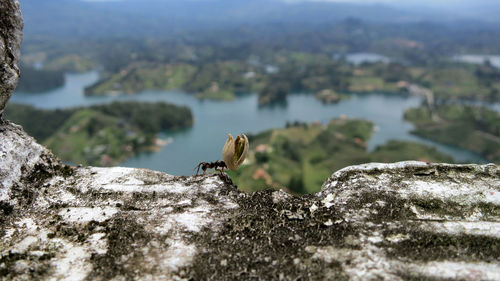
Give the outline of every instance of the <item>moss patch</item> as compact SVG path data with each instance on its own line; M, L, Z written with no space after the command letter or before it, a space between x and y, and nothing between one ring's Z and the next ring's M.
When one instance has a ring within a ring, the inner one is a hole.
M344 237L351 235L356 235L355 229L347 223L341 223L328 226L324 224L329 220L342 221L341 215L334 209L321 208L312 213L310 209L311 196L294 197L278 202L273 202L272 191L267 190L249 194L241 194L236 202L241 206L233 217L224 224L219 232L206 229L199 235L192 236L192 242L202 245L206 248L196 256L192 266L184 270L184 276L196 280L205 279L209 276L216 276L218 280L229 280L259 278L265 280L274 280L282 278L286 280L299 277L312 280L319 280L325 278L325 272L336 280L348 280L339 263L332 263L328 264L320 260L311 260L312 254L305 251L305 247L311 245L318 246L335 245L341 247L352 247L344 243Z
M409 259L426 262L439 260L472 261L494 262L498 260L498 256L500 252L500 239L485 236L464 234L459 235L455 235L436 233L414 229L406 232L409 235L410 239L394 244L381 243L388 248L388 256L392 258L400 258L405 260Z
M39 280L43 279L44 275L50 270L50 265L43 261L50 260L53 256L53 254L45 254L38 256L28 255L24 253L14 253L10 251L9 252L0 256L0 264L3 265L0 269L0 279L5 280L15 280L16 273L15 266L16 262L21 261L26 261L31 263L35 263L35 266L31 267L28 276L33 280Z
M120 276L126 280L134 280L138 274L137 269L143 261L143 255L140 249L146 246L151 239L153 239L152 235L144 230L144 228L132 219L127 219L125 216L111 220L105 227L105 231L108 241L108 248L106 254L93 254L90 260L93 265L93 271L86 277L90 280L99 279L110 279L116 276ZM121 260L123 256L128 256L129 262L125 263ZM137 263L137 267L126 266ZM135 260L138 262L130 262Z
M441 278L425 276L417 273L413 273L403 272L405 273L400 273L397 275L403 279L403 280L408 281L457 281L457 279L449 278Z

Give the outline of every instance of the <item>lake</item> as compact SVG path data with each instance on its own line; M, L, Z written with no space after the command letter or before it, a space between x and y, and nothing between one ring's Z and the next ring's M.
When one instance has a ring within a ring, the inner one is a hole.
M345 55L337 54L333 54L332 58L335 60L339 59L343 57L349 62L355 65L359 65L365 63L374 63L379 62L388 63L392 60L390 58L376 53L350 53Z
M267 107L258 107L257 95L253 94L242 96L232 101L199 100L181 91L146 91L140 94L97 97L88 97L83 95L83 88L99 79L97 71L83 74L67 74L65 87L44 93L32 94L15 93L10 102L28 104L47 109L71 107L130 100L155 102L163 101L178 105L186 105L192 109L195 120L193 127L183 130L163 133L160 138L171 138L172 142L158 151L142 153L123 162L119 166L154 169L177 175L190 175L197 164L202 161L213 161L221 159L221 151L228 134L256 133L273 128L283 128L287 122L299 121L310 122L317 121L324 122L342 115L352 118L366 119L375 123L377 129L368 145L369 151L391 139L416 141L427 144L453 156L457 161L464 162L486 163L485 159L475 153L459 148L440 144L411 135L412 125L401 118L407 108L419 106L422 99L413 96L407 97L374 93L353 95L351 99L330 105L324 104L315 99L314 95L297 93L290 95L286 105Z
M452 56L452 60L468 63L477 64L483 64L486 60L490 61L491 65L497 68L500 68L500 55L482 55L470 54L467 54L463 55L457 55L453 57Z

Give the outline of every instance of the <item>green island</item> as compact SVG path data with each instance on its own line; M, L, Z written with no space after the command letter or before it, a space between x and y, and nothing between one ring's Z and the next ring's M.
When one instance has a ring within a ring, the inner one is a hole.
M378 92L400 94L408 94L410 85L418 85L433 92L435 100L446 100L450 99L463 100L500 101L500 70L493 67L487 62L482 65L469 65L457 63L444 63L438 66L425 67L421 66L409 66L393 62L387 63L379 62L356 65L340 60L334 60L323 55L300 52L285 52L270 58L270 64L253 65L245 61L235 60L201 63L160 63L134 62L115 73L108 74L95 84L85 89L87 95L133 94L146 90L165 90L180 89L201 99L231 100L241 93L257 92L259 96L259 104L263 105L285 101L288 94L292 92L302 92L315 93L319 100L326 102L336 102L349 95L335 96L326 92L351 93Z
M468 149L477 153L483 156L490 161L497 164L500 163L500 114L493 110L488 109L484 107L453 104L451 105L441 105L432 110L424 106L407 110L403 117L414 124L416 128L412 133L435 141L452 145Z
M333 90L329 89L325 89L316 93L315 98L326 104L338 103L339 102L343 100L349 99L350 95L342 94L338 93Z
M101 80L85 89L86 95L133 94L146 90L164 90L181 89L201 99L232 100L239 93L258 92L260 105L268 104L285 101L288 93L300 91L316 93L319 100L329 103L345 99L348 95L337 95L334 91L345 92L371 92L375 91L404 93L404 83L401 87L401 79L412 78L399 69L404 67L398 64L385 64L381 63L367 64L357 67L343 61L335 61L322 54L315 54L300 52L285 52L272 57L269 64L251 64L244 61L231 60L220 62L211 62L199 64L187 63L167 64L157 63L135 62L116 73L108 74ZM398 74L392 74L396 69Z
M183 63L173 64L145 63L134 63L121 71L108 77L85 89L85 95L95 95L118 94L120 93L131 94L146 90L165 90L182 89L189 93L195 94L197 98L203 99L232 100L238 92L250 92L258 89L261 78L257 76L251 67L247 66L240 62L230 61L224 62L209 63L200 65L195 65Z
M193 122L191 110L186 107L181 107L163 103L115 102L109 104L92 106L84 108L45 110L37 109L31 106L14 104L10 103L4 113L6 118L23 126L25 130L39 142L46 146L64 161L75 164L106 166L113 166L140 151L153 150L164 143L156 136L162 131L182 128L191 126Z
M240 190L251 191L270 188L280 189L284 188L294 193L313 193L319 191L322 184L334 171L350 165L372 162L391 162L407 160L416 160L434 162L453 162L452 158L434 149L418 143L399 141L391 141L377 148L371 152L367 152L366 143L371 137L374 125L370 121L351 119L335 119L325 124L316 123L310 124L296 122L288 125L283 129L274 129L265 131L256 135L248 135L251 146L248 155L248 160L236 171L229 171L231 177Z
M50 91L63 86L65 82L64 73L80 73L89 71L98 67L97 63L91 59L82 56L77 54L58 54L50 57L44 52L36 52L34 53L29 53L22 58L20 68L21 75L16 91L24 93L37 93Z

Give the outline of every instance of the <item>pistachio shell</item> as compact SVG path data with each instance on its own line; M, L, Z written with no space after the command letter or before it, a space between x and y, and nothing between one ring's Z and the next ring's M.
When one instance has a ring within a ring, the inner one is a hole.
M232 166L230 166L232 162L233 164L234 154L234 140L231 134L228 134L228 139L227 139L222 151L222 156L224 161L229 169L231 169Z
M228 138L223 148L222 153L223 159L227 167L231 170L237 170L238 166L242 164L247 154L249 145L248 138L243 134L235 139L233 137L231 134L228 134Z

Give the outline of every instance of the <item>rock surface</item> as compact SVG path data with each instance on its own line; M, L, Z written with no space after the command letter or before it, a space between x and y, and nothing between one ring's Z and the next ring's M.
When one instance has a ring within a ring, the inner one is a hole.
M2 0L0 3L0 117L4 109L17 84L20 73L17 64L20 54L20 47L22 39L22 33L23 23L18 0Z
M405 162L390 164L370 164L348 167L333 174L318 194L296 197L281 191L263 191L250 194L239 192L226 178L213 174L189 177L177 177L144 169L83 167L73 168L64 165L18 126L0 119L0 279L5 280L370 280L500 280L500 168L495 165L457 165ZM22 26L18 1L2 0L0 4L1 25L0 56L0 114L11 94L18 79L17 63Z
M296 197L281 191L263 191L250 194L240 192L232 185L215 174L187 177L177 177L149 170L125 168L65 167L17 126L6 122L0 126L1 171L10 171L1 174L0 277L6 280L33 280L46 279L69 280L265 280L500 280L500 168L495 165L458 165L405 162L390 164L370 164L348 167L333 174L318 194Z

